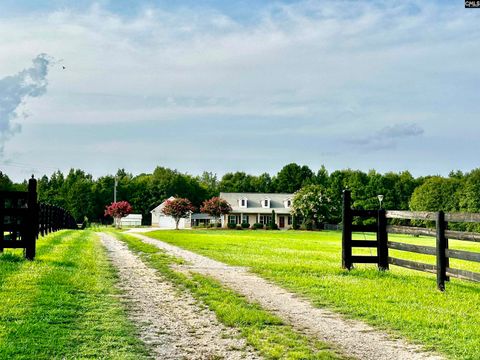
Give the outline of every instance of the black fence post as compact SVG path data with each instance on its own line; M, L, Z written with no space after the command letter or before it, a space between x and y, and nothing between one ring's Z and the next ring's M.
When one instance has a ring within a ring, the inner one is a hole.
M53 207L52 205L48 205L48 232L51 233L53 232Z
M447 261L446 253L447 241L445 236L446 224L445 219L445 215L443 211L439 211L437 214L436 225L436 256L437 278L437 286L440 291L445 291L445 282L447 279L446 273Z
M25 239L25 257L29 260L33 260L35 256L36 250L35 246L36 244L36 238L38 231L38 220L37 197L37 191L36 193L37 182L33 177L29 180L28 189L28 198L27 202L28 206L28 214L26 223L27 225L24 231L26 237Z
M44 204L40 204L40 230L41 236L44 236L45 234L45 206Z
M351 198L351 194L349 190L344 190L343 193L342 223L343 224L342 237L342 268L350 270L352 267L352 227Z
M377 244L378 266L379 270L389 270L388 253L388 241L387 224L386 213L385 209L378 210L377 227Z

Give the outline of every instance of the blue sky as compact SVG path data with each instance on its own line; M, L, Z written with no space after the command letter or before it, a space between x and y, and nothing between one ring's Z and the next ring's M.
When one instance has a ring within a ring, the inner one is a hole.
M124 168L134 173L151 172L158 164L194 174L207 170L219 173L240 170L255 174L266 171L274 173L288 162L306 164L316 171L323 163L331 171L344 168L376 169L382 172L409 170L415 175L445 174L454 169L469 170L479 166L480 68L480 12L464 8L463 1L248 1L6 1L0 3L0 168L18 181L33 172L37 175L79 166L97 177ZM31 63L42 53L50 64L45 74ZM31 92L33 85L42 91Z

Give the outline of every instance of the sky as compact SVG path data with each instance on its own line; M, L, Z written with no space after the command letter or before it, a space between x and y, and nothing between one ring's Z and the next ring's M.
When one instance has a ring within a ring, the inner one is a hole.
M168 1L2 0L0 4L0 170L16 180L80 167L95 177L114 173L121 167L134 174L149 173L159 165L196 175L208 170L220 175L233 171L274 174L289 162L308 165L316 172L323 163L329 171L348 168L383 172L408 170L416 176L432 174L446 175L452 170L468 171L479 166L480 104L480 10L464 8L464 2L455 0L353 1L231 1L209 0Z

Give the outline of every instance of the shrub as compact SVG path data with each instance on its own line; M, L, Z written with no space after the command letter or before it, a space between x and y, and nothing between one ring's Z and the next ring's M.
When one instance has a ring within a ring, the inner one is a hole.
M247 229L251 226L250 225L249 223L243 222L241 225L242 228Z
M216 226L217 228L221 228L222 224L221 226L221 223L217 223Z
M252 229L256 230L259 229L263 229L263 224L259 223L255 223L252 225Z
M228 223L227 226L229 229L235 229L236 228L236 224L234 223Z
M236 226L236 230L242 230L243 229L242 225L238 224Z
M278 230L278 225L275 223L270 223L269 228L271 230Z
M307 221L306 219L302 225L301 224L301 229L304 230L313 230L313 221L309 219L307 219Z

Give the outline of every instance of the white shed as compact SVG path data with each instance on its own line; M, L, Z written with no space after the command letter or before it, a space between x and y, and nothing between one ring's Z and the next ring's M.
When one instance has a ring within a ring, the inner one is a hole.
M141 226L142 224L142 214L130 214L125 217L122 217L120 221L120 225L123 226Z

